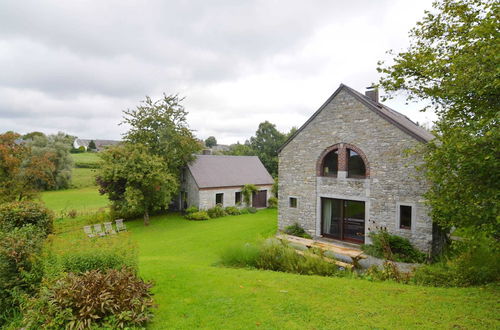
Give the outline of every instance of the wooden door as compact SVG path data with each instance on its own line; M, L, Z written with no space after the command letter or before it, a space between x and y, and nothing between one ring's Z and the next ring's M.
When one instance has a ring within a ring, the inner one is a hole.
M254 192L252 196L252 206L256 208L263 208L267 207L267 190L259 190L261 191Z

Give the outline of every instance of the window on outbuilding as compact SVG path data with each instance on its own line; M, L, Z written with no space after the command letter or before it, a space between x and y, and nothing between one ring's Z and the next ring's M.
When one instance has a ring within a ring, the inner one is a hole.
M223 205L223 198L224 194L222 193L217 193L215 197L215 200L216 204L219 204Z
M348 177L353 178L364 178L366 175L366 168L363 160L361 156L353 150L349 149L347 149L348 163Z
M241 192L235 192L235 204L240 204L241 202Z
M293 208L297 208L297 198L293 197L290 197L289 200L289 207Z
M330 152L324 157L322 171L322 175L325 176L337 176L338 168L338 162L339 158L338 149L337 149Z
M400 205L399 208L399 216L400 228L403 229L411 229L412 221L412 207L407 205Z

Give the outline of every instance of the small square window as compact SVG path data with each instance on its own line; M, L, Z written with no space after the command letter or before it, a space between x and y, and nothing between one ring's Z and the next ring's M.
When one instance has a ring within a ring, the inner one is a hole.
M215 201L216 199L216 204L220 204L223 205L223 198L224 194L222 193L217 193L216 196Z
M412 219L412 207L407 205L400 205L399 208L399 214L400 228L403 229L411 229Z
M289 200L289 206L292 208L297 208L297 198L293 197L290 197Z
M241 192L235 192L235 204L240 204L241 202Z

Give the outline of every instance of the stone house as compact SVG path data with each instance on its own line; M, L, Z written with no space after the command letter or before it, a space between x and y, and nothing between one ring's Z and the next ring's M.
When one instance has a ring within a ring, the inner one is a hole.
M257 156L237 156L215 155L197 155L195 160L185 168L181 176L181 190L179 203L182 209L193 206L203 209L213 208L216 204L220 204L224 207L231 206L237 206L244 203L241 191L244 185L249 184L254 184L260 190L253 194L251 202L252 206L258 208L267 207L267 199L272 196L272 187L274 180L263 165Z
M391 233L408 238L417 247L423 251L430 251L438 230L434 228L423 198L428 183L419 179L419 174L415 168L421 161L417 155L410 157L404 151L433 139L432 134L420 127L405 116L380 103L377 90L370 90L364 95L342 84L333 94L279 150L279 229L297 223L315 238L323 237L357 244L370 243L368 234L384 227Z

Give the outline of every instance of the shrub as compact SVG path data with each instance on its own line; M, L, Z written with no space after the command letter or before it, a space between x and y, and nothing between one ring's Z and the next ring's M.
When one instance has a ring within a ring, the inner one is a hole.
M277 208L278 203L278 199L275 197L270 197L268 200L268 208Z
M366 253L374 257L388 259L401 262L416 263L421 263L426 261L426 254L421 252L415 248L413 246L408 239L395 235L391 235L385 229L378 232L373 232L369 234L373 244L367 245L362 245L362 250Z
M249 208L242 208L238 211L240 211L240 214L248 214L250 213L248 209Z
M229 206L225 208L225 213L229 215L237 215L241 214L240 209L236 208L238 207L233 206Z
M284 232L289 235L306 238L310 239L313 237L307 233L298 223L295 223L295 224L288 226L284 229Z
M0 230L5 231L9 231L15 228L19 228L29 224L34 225L47 235L53 232L53 218L54 216L52 212L44 206L39 203L28 201L5 203L0 206Z
M153 285L138 278L133 271L124 268L120 270L111 269L104 272L98 270L94 270L79 274L70 273L58 279L48 283L46 287L41 291L38 297L30 299L24 307L24 317L23 324L25 328L70 328L82 329L99 327L114 328L134 327L143 326L153 318L152 310L154 304L150 290Z
M0 232L0 312L0 325L11 315L17 310L18 306L17 296L23 293L31 294L35 292L40 282L43 275L42 268L39 263L41 250L43 243L43 235L38 228L32 225L27 225L21 228L15 228L8 232Z
M188 208L185 211L186 214L188 214L192 213L197 212L199 211L198 207L194 206L192 206Z
M372 266L368 268L364 275L365 278L370 279L382 281L390 280L395 281L399 283L403 283L407 284L411 278L411 274L402 272L398 269L394 262L386 260L383 264L382 269L380 269L376 266Z
M225 210L224 209L221 205L217 204L216 206L207 210L207 212L210 218L216 218L226 216Z
M77 210L73 209L69 211L68 212L68 217L73 219L74 218L78 215L78 214Z
M244 209L248 212L247 213L253 214L257 212L258 210L254 207L248 207Z
M197 212L189 213L185 215L185 218L189 220L208 220L211 218L207 212L205 211L199 211Z
M264 241L258 246L247 244L241 248L233 247L229 248L221 254L221 264L234 267L252 267L269 270L309 275L333 276L345 274L340 271L338 266L325 260L323 255L314 255L307 251L304 255L298 254L292 247L275 239L269 239Z
M249 207L251 202L252 194L258 191L258 188L253 184L247 184L245 185L244 185L241 191L242 195L243 195L243 199L246 206Z
M443 256L441 261L434 264L422 266L415 271L414 280L415 284L449 287L463 287L476 285L480 285L492 282L496 282L500 280L500 258L498 258L498 243L493 239L489 239L484 237L480 237L473 240L466 240L462 242L453 242L447 255Z

